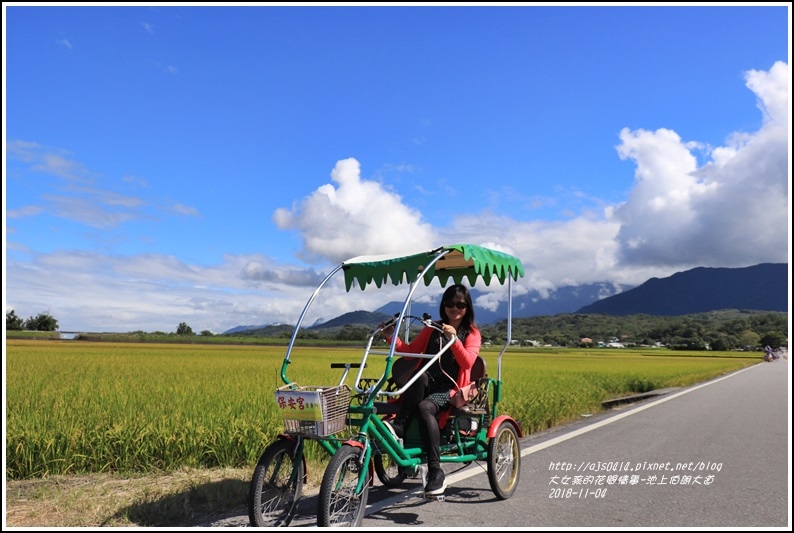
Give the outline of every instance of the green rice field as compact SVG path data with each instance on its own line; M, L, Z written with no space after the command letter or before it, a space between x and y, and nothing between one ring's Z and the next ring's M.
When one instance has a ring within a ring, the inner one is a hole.
M280 375L285 346L123 343L9 339L6 343L6 476L8 480L104 472L137 473L166 472L185 467L253 467L265 447L284 429L275 401L275 390L283 384ZM602 401L649 390L690 385L760 362L758 354L727 352L674 352L661 349L631 350L528 350L509 350L502 359L504 395L499 412L517 418L525 435L600 411ZM332 362L360 362L362 348L294 348L287 374L290 380L304 386L333 386L340 380L341 371L329 369ZM490 377L496 377L498 350L483 351ZM309 446L307 461L316 462L327 460L319 446ZM368 376L382 371L382 357L367 367ZM346 381L352 385L354 373Z

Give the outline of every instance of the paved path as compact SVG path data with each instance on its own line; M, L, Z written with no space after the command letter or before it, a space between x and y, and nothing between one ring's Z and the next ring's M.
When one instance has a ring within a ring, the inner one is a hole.
M698 385L676 390L570 424L522 438L522 468L519 488L510 500L498 501L489 487L484 464L475 463L458 471L446 465L449 486L445 502L424 501L419 481L407 480L401 489L388 489L377 482L371 491L364 527L517 527L790 527L790 369L787 359L761 364ZM316 494L304 494L291 527L316 527ZM247 516L236 516L211 524L218 526L248 526Z

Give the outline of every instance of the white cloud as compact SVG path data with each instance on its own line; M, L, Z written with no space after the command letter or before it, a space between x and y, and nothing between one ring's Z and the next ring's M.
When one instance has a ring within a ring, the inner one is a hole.
M470 242L504 250L522 259L527 273L515 292L539 291L542 296L561 286L605 281L631 285L697 266L727 267L788 260L789 132L790 70L786 63L776 63L768 72L748 71L747 86L757 96L764 123L757 132L735 132L723 145L712 149L706 164L699 164L694 151L702 149L697 141L686 141L670 127L654 131L623 129L616 154L636 164L635 184L623 204L604 207L600 213L581 212L564 221L523 221L489 212L459 216L443 227L430 227L420 212L382 182L362 178L359 162L351 157L337 162L330 179L292 207L275 210L273 219L280 229L297 231L304 246L298 255L316 268L282 264L262 255L227 255L218 265L198 266L164 255L111 256L73 251L35 255L23 262L10 253L7 263L7 309L25 317L50 309L64 330L102 331L173 330L184 320L197 332L206 329L218 333L240 324L294 323L311 292L331 266L356 255L408 252L459 242ZM137 205L133 197L73 188L74 197L50 196L61 214L105 229L133 216ZM73 183L90 174L61 151L46 149L34 143L9 142L8 155ZM390 300L391 294L372 302L370 293L354 290L343 298L342 282L329 285L327 304L314 306L327 316L309 315L307 323L359 309L374 309ZM477 305L492 307L502 296L499 285L489 287ZM19 207L9 215L34 215L37 210ZM7 251L24 249L10 239ZM184 213L193 214L193 208L181 206ZM400 288L393 299L405 294Z
M421 219L421 214L402 202L402 198L376 181L361 180L359 162L352 158L338 161L330 176L339 185L327 184L323 185L291 209L279 208L273 215L274 222L282 229L294 229L299 231L304 247L301 257L308 262L319 262L325 260L336 264L353 256L398 253L407 249L414 250L429 249L438 244L435 239L433 229Z
M30 164L30 168L42 174L57 176L69 182L91 182L91 175L83 165L69 158L69 153L64 150L56 150L33 142L14 140L7 143L7 153L10 158Z
M189 206L184 205L180 203L177 203L172 206L172 211L178 214L189 216L199 216L199 212L197 208Z
M748 72L746 85L756 93L765 121L759 132L734 134L727 142L727 146L716 148L711 161L699 168L689 146L672 130L660 129L655 132L622 130L618 151L621 157L632 159L637 165L635 186L626 202L614 210L613 219L621 225L617 236L619 267L651 266L685 269L695 266L739 267L762 262L786 262L788 242L788 195L789 165L788 100L790 92L790 71L788 65L778 62L768 73Z
M43 197L51 204L51 212L56 216L81 223L97 229L109 229L136 218L136 214L128 210L114 210L108 209L89 198L54 195L47 195Z
M673 129L621 131L617 154L636 163L635 184L625 204L605 207L599 217L587 212L561 222L524 222L488 213L459 216L446 227L428 228L418 213L380 183L361 180L359 164L354 158L338 162L331 178L340 185L325 184L291 210L279 209L273 217L280 228L298 230L304 243L304 258L325 259L333 262L364 253L385 253L458 242L486 243L522 258L528 275L519 282L525 288L545 292L561 286L605 281L631 285L698 266L738 267L763 262L786 262L788 237L788 96L791 90L788 64L776 63L768 73L752 71L747 74L747 86L757 94L765 121L759 132L733 134L725 146L712 150L713 159L700 168L694 151L704 149L698 141L685 142Z
M180 322L185 322L196 332L207 330L220 333L238 325L258 325L274 323L294 324L312 292L327 273L280 264L263 255L227 255L220 264L208 266L191 265L174 257L155 254L116 256L85 252L60 251L34 256L32 260L23 262L9 257L7 263L7 294L6 311L14 309L19 317L27 318L46 310L56 318L62 331L175 331ZM310 324L319 319L329 319L346 312L372 308L390 301L371 302L372 294L355 289L346 294L341 277L336 276L307 316L306 323ZM391 295L405 297L400 291Z
M174 331L180 322L186 322L196 331L208 330L218 333L242 323L293 322L305 303L307 288L303 285L280 284L274 289L264 283L253 283L241 275L246 264L257 262L263 265L269 263L265 257L227 256L222 264L206 267L191 265L172 257L160 255L115 256L73 251L38 255L30 263L9 259L7 266L7 287L9 298L6 308L16 310L20 317L34 316L47 308L58 320L62 331Z
M762 112L765 120L788 129L790 92L791 75L789 64L777 61L768 72L755 70L748 71L746 75L746 84L758 97L758 107Z
M8 218L18 218L22 217L33 216L41 213L44 209L40 206L35 206L31 205L29 206L23 206L19 208L10 210L6 213Z

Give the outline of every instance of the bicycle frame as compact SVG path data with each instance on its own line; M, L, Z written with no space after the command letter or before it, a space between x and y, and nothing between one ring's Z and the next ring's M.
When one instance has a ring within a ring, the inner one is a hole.
M508 254L469 244L460 244L437 248L428 252L404 256L362 256L346 261L332 270L314 291L303 309L290 339L279 375L285 386L298 387L288 379L287 370L301 325L320 292L340 271L344 273L347 291L357 281L362 290L373 282L379 287L390 278L394 285L411 282L400 312L393 319L394 334L387 350L373 348L373 342L383 328L377 328L370 333L360 363L334 363L331 368L345 368L338 386L342 386L352 369L357 368L353 386L359 405L348 405L346 425L357 429L357 434L345 440L329 435L282 434L282 439L292 439L295 447L290 447L292 467L287 487L294 487L300 471L305 438L317 440L320 446L333 457L344 447L348 457L352 448L358 450L358 465L370 465L374 455L387 457L412 477L421 472L426 453L415 438L396 439L381 417L389 402L378 401L399 397L453 345L454 337L442 345L438 353L430 355L398 352L396 348L400 330L404 327L407 341L412 320L419 320L427 327L440 327L427 317L421 319L407 314L420 281L428 285L437 278L443 288L450 279L459 284L464 276L472 287L480 276L488 285L495 276L503 284L507 281L507 338L497 358L497 378L484 377L481 381L482 391L489 408L468 414L469 418L479 417L478 429L462 435L454 411L448 422L451 433L440 447L442 463L465 463L488 458L490 469L494 454L492 441L508 429L512 436L520 435L518 424L508 416L499 414L498 407L502 397L502 358L512 340L512 282L525 273L519 260ZM394 361L403 356L426 360L422 368L400 388L389 388ZM358 471L354 492L366 500L365 487L373 481L363 466ZM385 357L385 365L382 374L371 377L364 376L370 357ZM499 482L489 479L498 497L505 498L512 494L518 476L514 472L509 491L497 490ZM262 512L264 489L256 501L260 509L249 508L252 525L264 526L254 514ZM321 489L321 500L328 499L327 492L341 490L341 480L326 487L327 470ZM331 520L326 504L322 519L318 516L318 525L324 525ZM290 500L286 521L275 525L287 525L294 511L294 500ZM250 493L253 501L255 493L254 482L260 483L262 476L255 474ZM340 457L335 467L342 468L344 457Z

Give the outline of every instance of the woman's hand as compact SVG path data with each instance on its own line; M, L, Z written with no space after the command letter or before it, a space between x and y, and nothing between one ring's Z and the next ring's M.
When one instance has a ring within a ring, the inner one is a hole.
M380 328L383 328L381 331L381 335L384 340L388 340L392 338L394 333L394 324L392 324L388 327L384 328L385 325L385 323L381 323L377 326Z
M442 330L444 335L447 339L448 340L452 338L452 337L456 335L456 329L452 326L448 324L443 324L442 326Z

